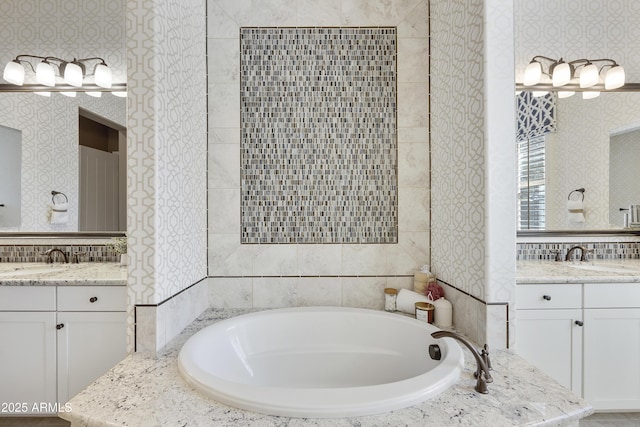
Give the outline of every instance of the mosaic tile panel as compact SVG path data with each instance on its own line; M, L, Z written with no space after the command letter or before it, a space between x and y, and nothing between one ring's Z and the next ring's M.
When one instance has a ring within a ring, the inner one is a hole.
M590 250L594 250L593 255L590 255L590 259L604 260L625 259L640 259L640 242L585 242L578 244ZM570 248L578 245L575 243L517 243L517 260L522 261L553 261L558 250L564 258L564 256Z
M396 61L396 28L377 27L371 28L240 28L241 71L241 243L397 243L397 216Z

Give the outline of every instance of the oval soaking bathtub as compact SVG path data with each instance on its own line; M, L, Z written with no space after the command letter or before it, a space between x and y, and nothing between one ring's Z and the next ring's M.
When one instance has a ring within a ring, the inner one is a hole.
M463 362L463 352L453 339L434 339L429 334L439 329L434 326L405 316L374 310L337 307L309 307L269 310L240 316L221 321L204 328L189 338L182 348L178 358L179 371L188 384L213 399L235 407L265 414L295 417L326 418L376 414L417 404L444 391L458 380ZM436 343L440 346L442 356L440 361L430 359L428 346Z

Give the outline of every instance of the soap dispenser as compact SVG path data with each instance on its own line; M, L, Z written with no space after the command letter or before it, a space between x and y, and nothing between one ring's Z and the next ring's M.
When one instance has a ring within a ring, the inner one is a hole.
M443 297L442 297L432 302L435 307L434 320L435 325L439 327L452 327L452 306L451 302L447 300Z

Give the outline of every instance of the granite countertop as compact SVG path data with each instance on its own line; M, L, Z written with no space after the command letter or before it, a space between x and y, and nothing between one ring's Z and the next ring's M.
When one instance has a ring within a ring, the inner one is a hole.
M64 285L68 286L79 285L102 285L125 286L127 282L127 268L117 263L86 263L72 264L56 263L52 264L40 263L0 263L0 286L31 286Z
M214 322L248 312L245 310L221 310L209 309L190 325L155 357L137 353L130 355L86 389L70 400L71 411L58 414L76 426L198 426L209 425L234 427L239 426L319 426L323 427L358 426L421 426L425 424L466 426L491 425L495 427L520 425L535 426L577 425L577 420L594 412L590 405L510 351L493 351L491 356L494 382L489 385L489 395L481 395L474 391L475 381L473 376L475 362L470 352L465 347L465 368L458 383L438 396L415 406L378 415L336 419L312 419L269 416L233 408L200 395L183 381L177 370L177 355L182 345L193 333Z
M518 261L516 272L516 283L619 283L640 282L640 259L621 259L619 260L601 260L581 262L527 261Z

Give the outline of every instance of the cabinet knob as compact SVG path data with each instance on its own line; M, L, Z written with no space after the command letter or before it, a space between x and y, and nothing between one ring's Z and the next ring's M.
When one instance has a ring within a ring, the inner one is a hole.
M93 303L97 302L98 298L96 297L92 297L88 300L92 303Z
M59 330L63 328L64 328L64 324L62 322L61 324L57 324L56 327L57 330Z
M584 323L582 322L584 321L576 320L575 323L578 326L583 326Z
M549 295L543 295L543 297L542 298L547 301L550 301L551 300L551 296Z

